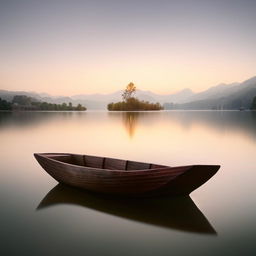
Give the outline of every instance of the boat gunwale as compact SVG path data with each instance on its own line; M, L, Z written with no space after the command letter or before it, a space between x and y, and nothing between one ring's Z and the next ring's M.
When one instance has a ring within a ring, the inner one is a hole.
M60 156L64 155L65 156L78 155L85 156L80 154L62 153L34 153L35 156L38 155L41 157L45 158L48 160L55 162L60 163L66 166L68 165L69 166L77 168L88 168L99 171L118 172L118 173L122 172L128 173L147 172L152 171L173 169L183 167L192 167L195 165L181 166L177 166L173 167L169 166L159 167L161 168L143 169L131 170L113 169L98 168L92 167L79 165L67 163L59 160L54 159L50 157L47 157L47 155L60 155ZM112 159L121 160L122 160L124 159L110 158ZM94 156L92 155L85 155L88 156ZM105 158L109 158L111 157L102 157ZM123 160L125 161L131 161L129 160Z

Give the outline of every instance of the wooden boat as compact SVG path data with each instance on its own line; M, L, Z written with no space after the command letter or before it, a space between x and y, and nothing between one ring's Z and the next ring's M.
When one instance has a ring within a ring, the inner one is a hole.
M187 195L210 179L216 173L220 167L219 165L194 165L173 167L155 164L132 161L103 157L66 153L35 153L34 155L38 162L45 170L50 175L59 182L76 187L96 192L124 196L133 196L138 197L172 195Z

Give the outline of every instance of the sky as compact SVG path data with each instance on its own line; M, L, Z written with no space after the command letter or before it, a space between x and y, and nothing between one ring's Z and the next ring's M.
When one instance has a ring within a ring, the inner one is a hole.
M176 0L128 0L94 0L90 1L82 0L46 0L42 1L32 0L0 0L0 89L44 92L54 95L67 95L97 93L109 93L123 89L130 82L134 82L138 89L151 91L163 94L176 92L185 88L198 92L221 83L241 82L256 75L256 0Z

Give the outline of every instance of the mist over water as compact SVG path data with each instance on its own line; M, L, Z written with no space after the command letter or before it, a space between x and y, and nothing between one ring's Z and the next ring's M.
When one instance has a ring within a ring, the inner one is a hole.
M256 213L255 185L256 177L256 112L242 111L171 111L149 112L89 112L0 112L0 141L1 145L0 164L1 242L0 255L217 255L255 255L256 251L255 241L256 229L255 219ZM118 200L85 192L60 185L41 168L33 157L33 152L65 152L80 153L163 164L172 166L196 164L220 164L221 168L215 176L188 197L179 199L158 199L135 201Z

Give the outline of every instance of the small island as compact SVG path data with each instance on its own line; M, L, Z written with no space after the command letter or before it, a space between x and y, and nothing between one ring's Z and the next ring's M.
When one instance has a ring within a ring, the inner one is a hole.
M11 111L16 111L14 110L21 111L85 111L87 108L79 104L77 106L73 106L71 102L69 102L69 104L64 103L60 104L56 104L39 101L38 100L31 97L29 97L25 95L16 95L15 97L14 95L12 102L9 102L0 98L0 110Z
M107 107L109 111L150 111L163 110L163 107L158 103L151 103L147 101L142 101L134 97L135 92L136 94L136 89L135 85L131 81L126 87L122 95L123 101L114 103L109 103Z

